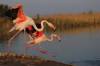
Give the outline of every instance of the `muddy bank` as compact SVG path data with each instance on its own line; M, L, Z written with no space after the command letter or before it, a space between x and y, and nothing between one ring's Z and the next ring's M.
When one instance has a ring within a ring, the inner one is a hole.
M73 66L69 64L66 64L54 61L48 60L46 60L37 56L28 56L22 55L18 55L14 53L0 53L0 66Z

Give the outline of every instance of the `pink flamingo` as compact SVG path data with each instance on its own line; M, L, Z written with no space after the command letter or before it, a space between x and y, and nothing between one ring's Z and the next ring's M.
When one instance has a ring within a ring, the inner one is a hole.
M55 39L59 40L60 41L61 40L60 36L56 34L52 34L48 37L42 32L44 31L38 32L38 31L34 33L34 35L35 37L28 42L27 41L28 47L29 47L33 46L45 41L49 41L50 42L54 40Z
M44 24L45 23L51 28L55 30L56 28L54 25L46 20L42 20L41 23L41 28L37 28L37 27L33 19L27 16L23 13L22 6L21 4L17 4L16 7L12 7L14 8L18 8L19 9L18 12L17 17L14 21L13 19L13 24L14 22L15 26L11 28L9 32L12 32L14 30L18 30L18 31L14 36L10 38L8 42L10 43L21 31L25 30L25 28L31 25L33 26L35 30L39 31L43 31L44 27L43 23Z

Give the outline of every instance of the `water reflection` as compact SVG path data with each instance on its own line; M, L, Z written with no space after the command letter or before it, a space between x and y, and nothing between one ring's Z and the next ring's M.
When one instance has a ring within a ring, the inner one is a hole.
M98 28L88 28L86 29L79 29L72 32L71 31L69 32L61 33L62 41L60 42L56 41L52 42L44 42L40 45L35 46L35 47L40 48L40 47L44 50L46 50L50 52L55 55L56 55L56 57L52 57L44 54L41 54L39 51L35 50L34 50L30 48L26 50L25 47L26 43L28 40L27 36L24 36L26 35L22 33L22 34L15 39L15 41L13 41L10 51L13 52L17 53L18 54L36 55L43 57L47 59L55 60L58 61L66 63L69 63L73 61L91 60L95 60L96 58L100 58L100 51L99 53L100 47L99 49L100 45L100 30L99 32ZM0 51L3 52L5 51L5 44L0 44Z

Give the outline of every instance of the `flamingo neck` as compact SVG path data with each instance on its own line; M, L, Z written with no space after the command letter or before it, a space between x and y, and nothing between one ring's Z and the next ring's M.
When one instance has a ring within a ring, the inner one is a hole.
M42 20L44 21L41 21L41 28L37 28L37 27L34 23L34 26L33 26L36 30L37 31L43 31L44 27L43 23L44 24L45 23L49 24L48 23L46 20Z
M54 39L54 35L52 34L51 33L50 38L47 38L48 41L53 41Z
M56 34L52 34L49 36L51 37L46 39L49 41L53 41L55 39L61 40L59 36Z

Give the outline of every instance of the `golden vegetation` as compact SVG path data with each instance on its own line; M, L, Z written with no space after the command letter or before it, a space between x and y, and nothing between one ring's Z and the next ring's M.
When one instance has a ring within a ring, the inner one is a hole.
M64 30L68 29L81 28L79 27L83 28L81 27L87 27L100 25L100 13L78 13L76 14L60 14L50 15L42 17L42 18L46 19L51 22L52 22L57 26L59 30Z

